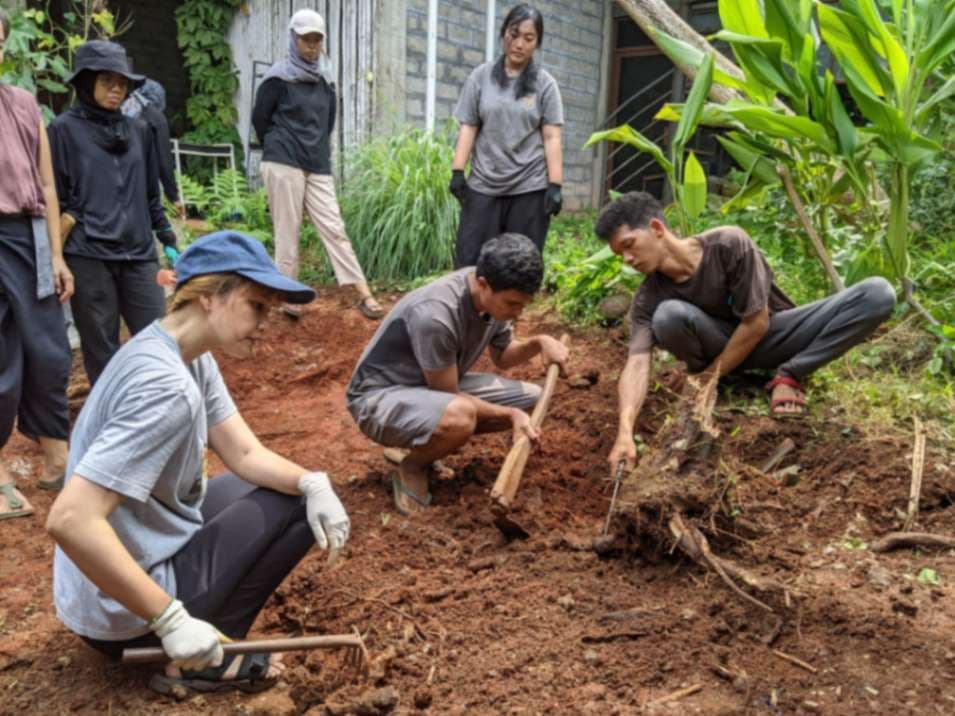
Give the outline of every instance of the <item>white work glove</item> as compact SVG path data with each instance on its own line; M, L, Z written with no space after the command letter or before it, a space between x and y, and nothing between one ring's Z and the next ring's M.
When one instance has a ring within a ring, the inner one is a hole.
M350 528L350 521L344 508L334 491L326 473L322 472L305 473L299 480L298 488L306 498L306 506L307 518L315 536L318 546L322 549L340 550L348 539Z
M224 655L220 640L223 636L215 627L207 622L191 617L180 600L174 600L156 620L150 624L153 631L162 640L162 647L173 663L184 669L198 671L210 666L216 667L221 665Z

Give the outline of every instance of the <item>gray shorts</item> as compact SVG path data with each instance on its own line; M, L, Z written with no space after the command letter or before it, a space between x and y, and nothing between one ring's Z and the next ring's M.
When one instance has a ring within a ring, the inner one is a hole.
M426 387L396 386L371 390L350 402L348 408L362 433L375 442L385 446L408 448L424 445L429 441L449 403L455 398L454 394L430 389ZM528 410L533 408L542 392L540 386L487 373L468 373L459 380L459 388L461 392L494 404Z

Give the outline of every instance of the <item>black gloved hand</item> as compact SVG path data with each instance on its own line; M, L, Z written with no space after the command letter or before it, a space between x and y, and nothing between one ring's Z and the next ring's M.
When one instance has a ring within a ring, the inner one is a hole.
M551 182L546 190L544 202L545 213L548 217L555 216L560 213L562 206L562 188L560 184Z
M449 188L450 193L462 204L467 196L468 186L463 170L453 170Z
M170 228L167 228L160 231L156 232L156 239L165 247L169 247L175 249L177 248L177 237L174 231Z

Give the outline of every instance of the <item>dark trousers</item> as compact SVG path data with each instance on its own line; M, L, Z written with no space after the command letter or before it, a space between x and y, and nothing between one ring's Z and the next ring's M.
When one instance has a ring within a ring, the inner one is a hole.
M866 338L890 316L895 305L895 293L888 281L874 276L828 298L771 315L769 330L737 370L773 370L796 379L802 379L843 354ZM656 343L687 364L690 372L702 371L722 352L737 324L715 319L690 303L677 300L665 300L657 308L651 320Z
M260 610L285 578L304 557L316 540L307 520L304 499L257 487L230 474L224 474L210 480L202 510L204 525L182 550L172 558L177 584L177 597L193 617L209 622L230 638L240 639L245 637ZM152 632L138 638L122 641L105 641L83 638L92 647L115 659L120 659L123 649L160 645L160 640Z
M158 260L136 261L108 261L68 255L67 261L75 279L75 293L71 301L75 324L80 337L85 368L91 385L95 383L110 359L120 347L120 316L133 336L165 313L165 299L163 290L156 282L156 275L159 268Z
M468 190L462 206L458 230L455 266L459 268L476 265L482 247L489 240L507 232L519 233L531 239L542 253L551 218L545 213L545 190L516 195L491 196Z
M36 259L33 233L29 219L0 218L0 447L6 444L17 421L19 430L32 439L43 437L66 440L69 433L69 420L66 394L72 360L63 312L55 295L42 300L37 299Z

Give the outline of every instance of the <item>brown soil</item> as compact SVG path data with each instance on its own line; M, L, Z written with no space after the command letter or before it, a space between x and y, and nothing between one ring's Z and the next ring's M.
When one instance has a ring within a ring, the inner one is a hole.
M589 546L604 522L610 490L605 460L615 430L616 380L626 349L611 331L574 335L574 372L598 376L591 388L558 386L539 451L530 458L514 512L531 532L529 540L507 542L491 522L487 494L508 447L506 435L480 438L446 461L457 475L434 486L434 507L425 515L405 519L393 510L387 466L378 449L358 432L344 408L343 390L357 356L374 328L336 292L325 292L297 324L276 314L267 332L266 348L254 359L220 358L228 384L248 422L266 444L302 464L330 472L353 520L353 536L339 564L329 571L320 552L310 554L268 604L253 632L258 635L344 633L360 628L375 660L367 683L347 684L337 653L289 654L285 683L265 696L217 695L176 703L147 690L149 668L125 669L107 662L59 625L51 605L52 542L41 530L52 496L21 481L38 515L0 524L4 550L0 568L0 713L216 714L221 713L356 713L525 714L701 713L955 714L955 554L948 550L877 553L859 547L900 526L909 486L911 441L893 437L866 438L832 407L816 404L811 421L780 423L765 417L764 398L756 397L757 411L721 397L716 409L722 456L733 455L732 466L759 466L787 436L798 445L779 467L800 466L797 475L777 477L740 470L726 496L728 508L761 536L726 538L713 548L759 575L790 586L803 597L771 647L764 644L768 616L737 599L718 578L675 553L631 551L600 558ZM955 474L950 455L929 441L919 529L955 535ZM671 365L658 374L639 428L649 442L672 410L684 376ZM18 436L3 455L35 480L41 465L34 447ZM562 330L553 316L538 314L523 322L521 332ZM914 579L923 566L937 570L942 584L932 587ZM648 703L699 683L701 690L668 703ZM774 648L814 667L815 674L774 654ZM540 379L537 365L514 372L523 378Z

